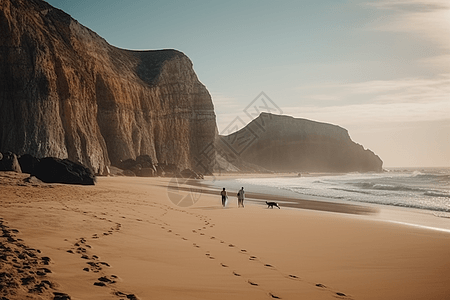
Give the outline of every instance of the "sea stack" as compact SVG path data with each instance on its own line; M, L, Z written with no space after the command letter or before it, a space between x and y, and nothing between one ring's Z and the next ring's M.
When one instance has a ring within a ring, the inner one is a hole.
M133 51L116 48L62 11L41 0L1 0L0 5L0 152L12 151L18 155L28 154L40 158L51 156L80 163L100 174L105 173L110 164L119 164L122 160L133 159L141 155L149 155L154 163L163 162L175 164L181 169L196 169L196 159L210 143L214 142L217 132L215 113L210 94L194 73L192 62L186 55L176 50Z

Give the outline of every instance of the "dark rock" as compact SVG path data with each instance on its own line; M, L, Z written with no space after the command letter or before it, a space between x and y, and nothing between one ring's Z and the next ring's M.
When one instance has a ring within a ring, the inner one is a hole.
M168 177L177 175L180 171L177 165L172 163L165 163L157 165L163 170L164 174L164 176L168 176Z
M138 176L143 177L153 177L157 174L156 173L155 169L151 168L142 168L139 173Z
M150 156L148 155L141 155L136 158L136 160L132 159L128 159L120 162L118 166L120 169L125 170L129 170L133 172L136 176L145 177L151 177L155 176L157 172L152 160Z
M137 164L136 160L132 159L127 159L122 161L116 166L119 168L123 170L130 170Z
M23 154L25 155L21 155L18 159L22 172L25 173L32 174L35 167L39 162L39 159L32 156L33 155L27 154Z
M132 168L128 169L131 170L134 174L135 172L136 176L140 176L139 175L141 171L142 167L140 164L138 164L134 165Z
M5 152L7 153L3 153L2 158L0 161L0 171L13 171L18 173L22 173L20 165L17 158L16 154L15 154L11 152Z
M136 177L136 175L133 171L129 170L123 170L123 175L125 176L132 177Z
M137 157L136 158L136 163L140 164L144 167L149 167L154 165L153 161L149 155L141 155Z
M46 183L61 183L70 184L93 185L95 184L95 176L92 171L88 168L67 159L61 159L52 157L48 157L40 160L34 171L32 175L36 177L42 181Z
M110 175L115 176L125 176L124 174L124 170L121 169L113 166L110 166Z

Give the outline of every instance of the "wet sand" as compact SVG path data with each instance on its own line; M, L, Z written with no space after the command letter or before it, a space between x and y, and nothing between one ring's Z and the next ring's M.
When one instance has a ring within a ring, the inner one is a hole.
M119 177L99 178L97 186L73 186L23 183L24 175L0 173L0 223L3 234L0 238L0 273L2 277L0 295L8 299L63 299L66 293L72 299L446 299L450 297L450 233L372 220L367 213L354 210L353 206L341 207L338 213L334 207L322 209L327 203L315 203L321 207L301 209L267 209L263 206L250 203L243 209L238 209L234 201L224 210L220 205L220 196L205 191L199 192L198 187L182 185L179 190L169 178L133 178ZM173 203L188 204L194 202L192 206L182 207Z

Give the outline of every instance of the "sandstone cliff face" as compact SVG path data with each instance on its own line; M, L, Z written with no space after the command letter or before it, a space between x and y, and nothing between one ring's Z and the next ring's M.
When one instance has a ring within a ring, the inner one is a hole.
M272 171L285 172L301 172L305 171L328 172L350 172L354 171L363 172L373 171L382 172L382 160L370 150L366 150L360 145L353 142L350 138L347 131L339 126L286 116L263 113L239 131L227 136L219 137L219 148L231 162L243 160L263 167Z
M195 168L195 157L200 156L203 149L214 140L217 132L213 105L208 91L198 79L188 57L176 50L132 51L113 47L95 33L80 24L65 13L39 0L0 0L0 151L11 151L20 155L26 153L39 157L55 156L79 162L100 173L111 163L117 164L122 160L148 154L154 162L174 163L183 168Z

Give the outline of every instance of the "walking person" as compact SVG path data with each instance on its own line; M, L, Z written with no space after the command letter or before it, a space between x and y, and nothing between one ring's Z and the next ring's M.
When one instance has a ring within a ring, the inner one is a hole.
M244 188L242 187L237 194L238 200L238 208L242 206L243 209L244 207L244 198L245 200L244 192Z
M222 201L222 205L225 209L226 206L227 198L227 193L224 187L222 191L221 190Z

